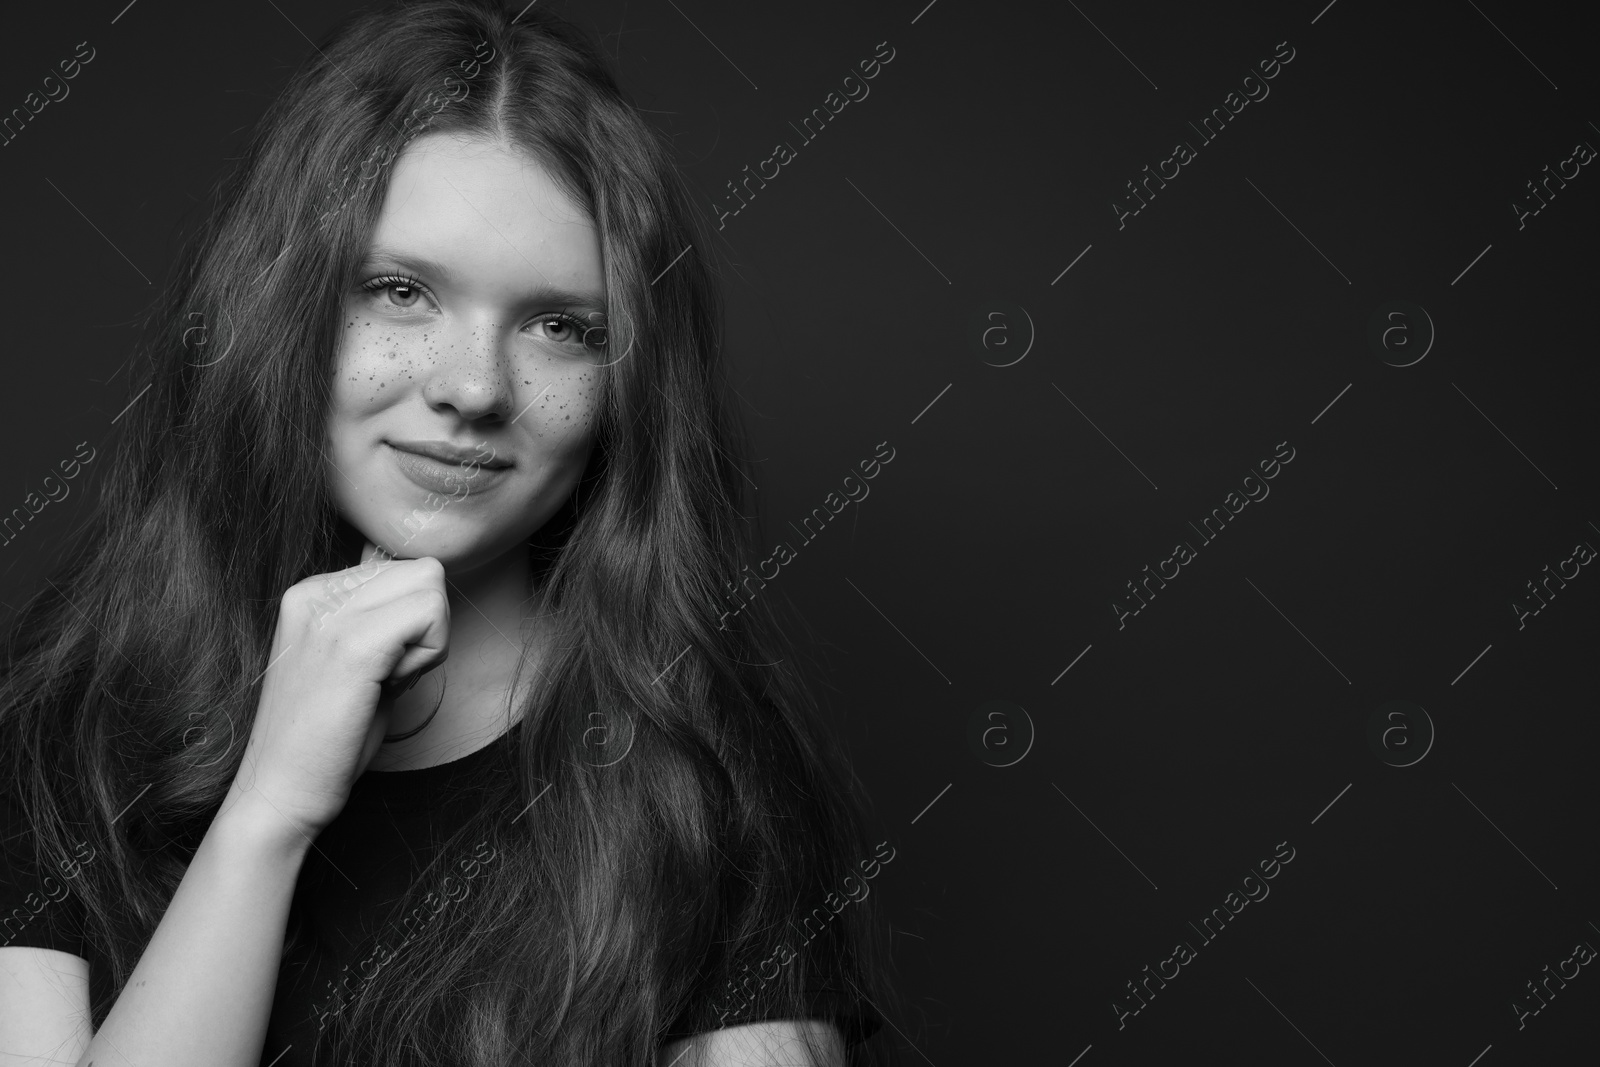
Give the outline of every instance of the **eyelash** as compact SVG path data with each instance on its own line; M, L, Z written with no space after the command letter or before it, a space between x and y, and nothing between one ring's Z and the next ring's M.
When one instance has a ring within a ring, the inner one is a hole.
M431 291L417 279L408 276L391 274L374 278L364 283L361 288L367 293L376 294L391 288L403 287L413 289L433 299ZM570 326L578 335L579 339L574 343L583 343L581 339L590 327L603 328L592 323L586 323L574 315L564 312L551 312L536 318L534 322L540 324L554 320Z

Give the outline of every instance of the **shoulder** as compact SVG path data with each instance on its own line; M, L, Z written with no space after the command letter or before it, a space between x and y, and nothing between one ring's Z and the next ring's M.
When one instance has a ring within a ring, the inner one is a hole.
M835 1026L818 1020L774 1019L716 1029L671 1042L664 1047L660 1058L664 1063L676 1063L689 1052L694 1054L687 1062L702 1067L842 1067L846 1064L844 1038Z
M14 1055L28 1062L76 1062L91 1041L89 965L81 956L46 948L9 946L0 948L0 1048L5 1050L8 1063Z

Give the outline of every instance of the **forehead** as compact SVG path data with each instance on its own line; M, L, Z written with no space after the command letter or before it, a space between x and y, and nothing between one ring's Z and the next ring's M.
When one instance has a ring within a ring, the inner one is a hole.
M598 231L585 209L566 192L540 160L518 148L483 136L434 132L413 140L395 163L385 200L369 246L416 256L445 266L457 283L503 287L509 284L523 290L553 286L603 293L604 277Z

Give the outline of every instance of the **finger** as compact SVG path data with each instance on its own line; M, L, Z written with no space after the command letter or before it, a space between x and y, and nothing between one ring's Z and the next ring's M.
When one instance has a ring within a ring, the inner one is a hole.
M403 652L390 671L386 680L391 683L414 684L414 680L407 676L425 674L443 663L448 655L450 619L447 609L437 613L430 609L437 602L428 590L415 590L392 601L390 617L395 628L391 633L391 639L403 645Z
M395 561L385 548L368 540L363 543L360 563L351 566L324 576L323 588L328 591L332 586L342 590L344 598L337 593L332 594L341 602L346 597L380 576Z
M356 590L373 589L363 600L365 607L376 608L409 591L414 591L419 582L435 585L443 592L443 580L429 582L425 569L417 569L418 561L393 557L384 547L369 541L363 542L362 562L322 577L324 590L341 603Z
M427 647L420 644L408 647L385 683L385 692L392 697L397 697L413 688L423 676L442 666L448 655L447 648Z
M417 684L425 673L440 664L436 663L432 666L412 671L408 674L398 673L392 675L390 679L383 683L383 698L392 701L407 692Z

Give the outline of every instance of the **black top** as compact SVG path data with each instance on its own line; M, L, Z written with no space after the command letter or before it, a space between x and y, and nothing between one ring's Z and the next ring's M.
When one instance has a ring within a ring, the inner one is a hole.
M450 902L471 893L471 881L494 861L493 847L483 843L428 874L439 885L428 906L396 923L389 917L393 907L435 857L440 846L477 811L493 775L512 773L504 758L519 733L520 722L490 744L453 761L419 769L364 773L354 784L345 808L318 836L298 875L293 904L305 935L293 938L282 960L261 1062L276 1067L311 1067L311 1051L326 1015L339 1010L338 983L354 988L397 950L414 924L448 920ZM58 949L89 961L94 1000L110 996L108 967L96 947L85 940L83 903L71 891L74 860L61 860L58 871L42 873L36 865L30 831L15 800L0 790L0 944ZM871 1005L835 987L815 991L813 1016L835 1023L850 1046L866 1039L882 1026ZM666 1040L718 1028L718 1010L711 1004L692 1004L667 1031ZM719 1024L730 1027L773 1017L754 1003Z

